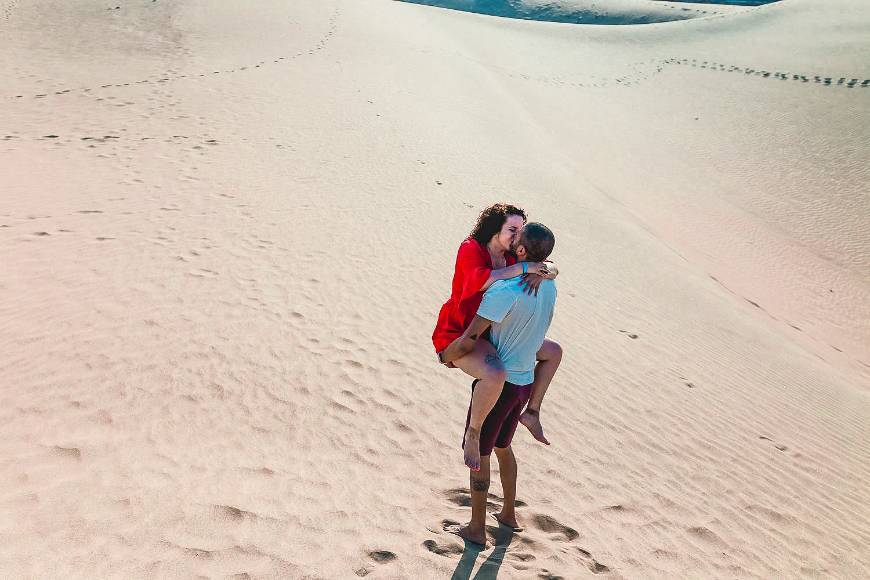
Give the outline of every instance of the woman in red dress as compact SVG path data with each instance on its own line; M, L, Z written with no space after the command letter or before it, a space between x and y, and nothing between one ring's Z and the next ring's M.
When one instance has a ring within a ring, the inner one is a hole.
M558 273L553 263L518 263L512 250L526 221L526 214L521 208L499 202L482 211L470 235L459 247L450 297L441 309L432 338L440 362L440 355L454 339L461 336L476 314L484 293L495 281L523 276L517 283L526 285L529 292L535 291L543 278L554 278ZM473 391L470 423L465 435L465 463L473 470L479 469L479 434L484 420L500 396L506 376L504 367L494 347L489 340L477 340L474 351L446 366L459 368L478 381ZM545 393L561 360L561 346L547 338L536 356L538 361L530 400L520 420L532 433L537 440L547 444L539 418L539 409Z

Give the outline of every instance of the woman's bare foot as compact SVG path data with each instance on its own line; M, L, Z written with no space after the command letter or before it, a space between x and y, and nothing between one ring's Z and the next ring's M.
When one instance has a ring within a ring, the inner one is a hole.
M491 513L492 517L500 523L498 524L511 528L515 532L522 532L523 528L519 525L514 515L507 517L501 513Z
M532 410L528 409L522 413L519 420L531 433L536 440L550 446L550 443L544 435L538 412L537 410Z
M464 446L464 459L465 465L469 467L472 471L480 471L480 434L478 430L471 427L466 430Z

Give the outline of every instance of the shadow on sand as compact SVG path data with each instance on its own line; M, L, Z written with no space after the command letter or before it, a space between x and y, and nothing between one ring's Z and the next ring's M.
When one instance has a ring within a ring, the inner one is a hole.
M473 580L495 580L513 538L513 531L505 526L500 526L494 532L495 547L473 577ZM450 580L471 580L475 564L480 553L484 550L482 546L466 541L464 551Z

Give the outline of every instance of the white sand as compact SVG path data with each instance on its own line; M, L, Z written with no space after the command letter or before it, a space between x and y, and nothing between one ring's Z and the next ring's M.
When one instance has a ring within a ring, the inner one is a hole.
M131 1L0 1L0 378L0 576L7 578L188 578L194 576L272 578L498 578L865 578L870 576L870 201L867 191L870 87L870 8L863 0L797 1L656 25L596 27L507 20L385 0ZM481 207L500 199L515 201L556 232L560 296L551 335L567 352L543 410L552 448L517 434L524 533L478 555L441 530L442 521L467 519L459 442L468 398L468 378L434 363L429 337L437 310L448 292L455 251Z

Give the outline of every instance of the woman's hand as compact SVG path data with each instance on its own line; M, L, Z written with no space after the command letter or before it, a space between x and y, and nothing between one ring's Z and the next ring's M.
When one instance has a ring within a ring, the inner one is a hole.
M526 265L527 265L526 272L529 274L536 274L543 277L547 276L549 272L548 264L543 262L527 262Z
M541 283L545 278L544 276L533 273L528 273L521 276L521 281L518 283L523 287L523 291L531 295L533 292L537 296L539 287Z
M531 262L526 264L528 272L522 276L522 280L518 283L523 286L523 290L529 294L533 293L537 296L539 287L543 279L555 279L558 274L558 269L554 263L550 262Z
M548 279L555 279L558 274L558 269L555 263L549 262L544 263L547 267L546 274L543 274L544 277Z

